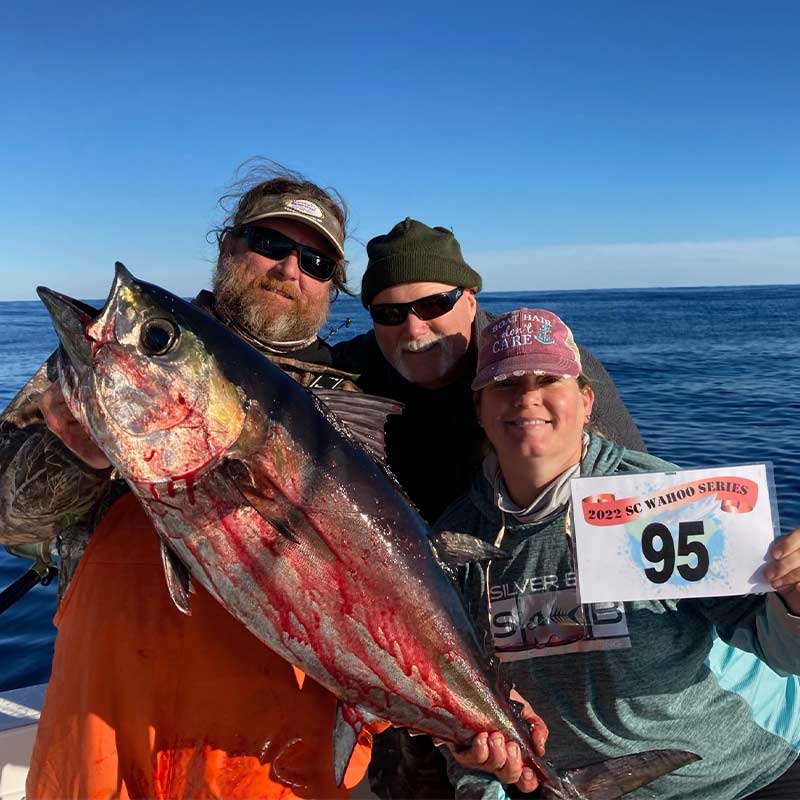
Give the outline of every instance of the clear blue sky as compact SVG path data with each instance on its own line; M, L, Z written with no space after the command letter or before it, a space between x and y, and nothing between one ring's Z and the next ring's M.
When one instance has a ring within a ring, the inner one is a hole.
M606 2L442 3L108 3L54 3L4 2L0 27L0 85L4 111L0 131L0 235L0 299L30 298L39 283L87 298L106 295L116 258L136 273L186 295L207 284L214 252L204 235L221 217L215 205L238 164L254 155L269 156L343 192L351 207L355 238L347 248L355 285L365 264L364 242L406 216L453 228L469 261L484 274L486 290L797 282L800 267L800 4L788 2L610 0Z

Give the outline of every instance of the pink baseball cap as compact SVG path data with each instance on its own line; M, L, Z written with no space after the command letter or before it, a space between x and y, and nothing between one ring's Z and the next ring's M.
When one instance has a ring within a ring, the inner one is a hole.
M579 352L570 329L558 316L549 310L521 308L502 315L481 330L478 358L477 374L471 385L473 390L479 390L494 382L525 374L550 375L577 378L582 370Z

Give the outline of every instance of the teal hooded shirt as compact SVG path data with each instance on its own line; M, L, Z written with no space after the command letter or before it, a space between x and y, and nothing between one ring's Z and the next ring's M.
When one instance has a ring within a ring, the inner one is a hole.
M486 568L471 563L463 574L464 597L473 619L486 631L487 647L499 657L502 671L550 727L546 755L560 771L649 749L678 748L696 753L703 758L626 796L670 800L728 800L743 797L776 779L796 760L800 744L800 618L790 615L776 594L694 600L611 603L580 606L577 601L576 578L568 538L568 508L540 524L524 524L497 509L491 484L480 474L467 494L445 511L436 528L469 533L493 543L503 527L501 546L510 556L507 561L495 561ZM581 463L581 476L674 470L675 466L648 454L632 451L592 435ZM466 772L451 761L450 773L457 790L475 797L498 797L499 783L490 775Z

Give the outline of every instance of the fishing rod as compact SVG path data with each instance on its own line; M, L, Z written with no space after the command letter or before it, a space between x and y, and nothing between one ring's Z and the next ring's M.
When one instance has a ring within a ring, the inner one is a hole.
M0 615L4 612L35 586L39 584L46 586L57 576L59 570L51 563L49 551L49 543L44 542L34 544L8 545L4 548L11 554L18 557L33 560L33 564L30 569L0 593Z
M335 327L329 327L328 331L325 336L319 337L324 341L340 331L343 328L348 328L352 323L352 319L348 317L337 326Z

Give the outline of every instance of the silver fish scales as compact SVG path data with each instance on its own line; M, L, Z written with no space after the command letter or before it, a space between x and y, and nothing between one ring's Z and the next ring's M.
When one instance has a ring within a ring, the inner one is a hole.
M479 731L499 731L519 744L525 763L535 768L548 796L556 798L614 798L698 757L677 750L638 754L583 768L564 778L533 752L527 723L519 718L463 607L460 596L436 559L428 528L382 465L341 423L333 397L323 403L217 321L159 287L139 281L118 264L113 288L101 313L92 318L80 304L47 289L40 289L62 343L62 384L69 407L138 496L160 536L168 586L178 608L188 613L188 576L197 581L268 646L334 693L341 700L335 726L334 769L339 781L360 730L366 723L380 719L463 746ZM359 398L376 421L393 408L390 403Z

